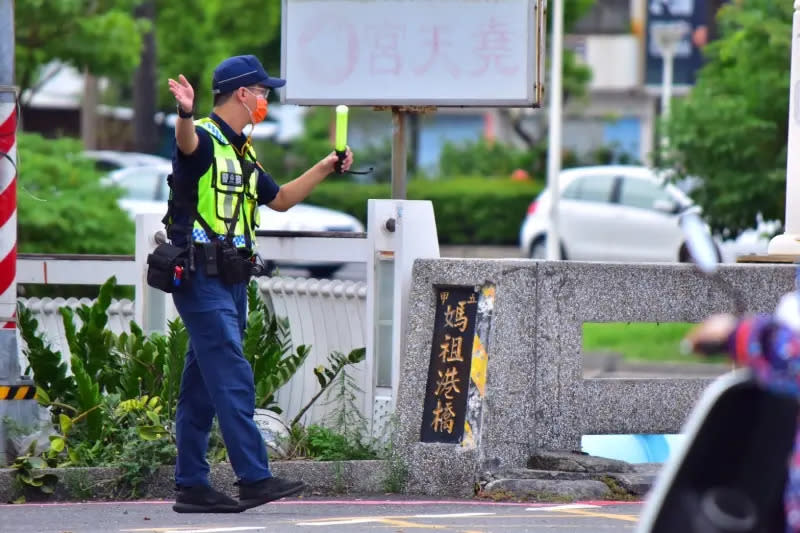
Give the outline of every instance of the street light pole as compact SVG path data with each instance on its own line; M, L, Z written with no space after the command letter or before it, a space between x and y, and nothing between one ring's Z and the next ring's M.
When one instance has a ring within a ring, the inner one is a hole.
M792 32L791 62L789 104L786 182L785 213L784 233L773 238L770 242L768 248L768 255L800 255L800 128L800 107L798 107L798 98L800 98L800 0L795 0L793 17Z
M548 188L550 196L550 207L548 232L546 242L546 259L551 260L561 259L560 248L560 236L558 222L559 174L561 170L562 134L562 90L563 18L563 0L552 0L553 9L551 47L551 73L549 103L548 159L547 174Z
M661 119L664 124L669 117L671 105L675 53L680 43L688 33L690 28L685 21L676 21L651 26L653 42L658 49L662 56L662 79L661 102ZM661 140L662 149L666 149L669 143L667 133L662 131Z

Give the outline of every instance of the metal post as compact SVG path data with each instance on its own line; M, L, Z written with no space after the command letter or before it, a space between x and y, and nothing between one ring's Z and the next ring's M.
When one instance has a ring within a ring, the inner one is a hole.
M670 112L672 95L674 56L674 49L668 48L663 51L662 58L662 81L661 104L661 120L662 124L661 135L661 148L665 151L669 149L669 137L666 130Z
M800 129L800 108L797 103L800 96L800 0L795 0L792 29L791 66L790 81L787 159L784 233L773 238L770 242L768 248L768 254L800 255L800 197Z
M674 50L665 50L662 57L662 82L661 105L661 112L662 120L667 120L669 116L671 103L673 79L674 54Z
M16 199L17 153L17 91L14 85L14 22L13 0L0 0L0 329L0 336L13 336L13 342L0 342L0 360L13 365L18 365L18 358L16 338L16 295L17 203Z
M563 37L563 0L553 0L553 13L551 47L552 48L549 119L548 160L548 171L547 178L550 197L550 221L547 238L546 255L548 260L560 259L560 238L558 222L559 174L561 170L561 161L562 141L561 137L562 125L562 59Z
M0 0L0 386L26 385L28 389L34 387L33 380L21 377L16 311L17 289L16 277L17 215L16 185L17 179L17 90L14 86L14 0ZM14 400L0 399L0 467L6 463L7 420L11 420L19 428L28 428L35 422L38 405L34 400Z
M407 157L406 150L406 112L394 107L392 109L393 130L392 147L392 164L391 173L392 187L392 199L406 199L406 161Z

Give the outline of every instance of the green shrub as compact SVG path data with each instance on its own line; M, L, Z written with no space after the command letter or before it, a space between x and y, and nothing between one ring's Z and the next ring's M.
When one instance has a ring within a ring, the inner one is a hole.
M307 430L309 455L314 458L323 461L360 460L375 459L379 456L369 445L362 442L359 438L319 425L310 425Z
M545 143L540 143L532 149L518 148L500 143L489 143L484 138L475 141L456 144L450 143L445 143L440 154L439 167L440 173L444 176L471 175L509 177L514 170L521 169L536 177L544 178L547 158L547 149Z
M436 220L439 242L443 244L489 244L512 245L517 244L519 230L530 202L543 189L540 181L513 181L507 178L463 177L459 178L436 180L413 180L408 183L407 199L432 200ZM390 184L361 184L330 182L324 182L317 187L309 198L310 203L348 212L366 223L367 200L373 198L389 198L391 194Z
M18 228L19 251L29 253L131 254L134 248L134 224L127 214L116 204L122 193L120 189L106 186L101 183L101 175L90 160L81 156L82 145L74 139L64 138L55 140L45 139L37 134L23 133L19 135Z

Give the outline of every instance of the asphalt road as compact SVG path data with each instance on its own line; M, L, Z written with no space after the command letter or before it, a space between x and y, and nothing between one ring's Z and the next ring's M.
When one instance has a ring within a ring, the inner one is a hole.
M356 499L351 497L290 499L278 501L240 514L222 515L178 515L171 510L171 502L122 502L0 505L0 531L14 533L243 533L342 532L353 533L413 531L423 533L431 531L460 533L519 532L542 533L585 533L633 531L642 503L614 502L589 502L581 504L536 504L489 502L478 500L437 500L395 496L390 498Z

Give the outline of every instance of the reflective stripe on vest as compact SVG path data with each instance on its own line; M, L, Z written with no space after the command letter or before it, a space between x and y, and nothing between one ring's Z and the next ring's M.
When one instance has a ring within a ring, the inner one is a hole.
M244 175L235 150L219 130L212 120L206 118L195 121L195 124L206 129L214 141L213 163L198 182L198 198L197 211L209 226L211 230L220 235L226 235L231 224L235 224L233 233L234 243L238 248L246 246L245 235L249 235L252 247L255 247L255 229L259 221L257 201L257 181L258 173L254 168L248 177ZM192 234L194 242L211 242L199 221L194 221ZM241 202L238 217L233 220L237 202ZM255 159L253 151L249 148L250 155Z

